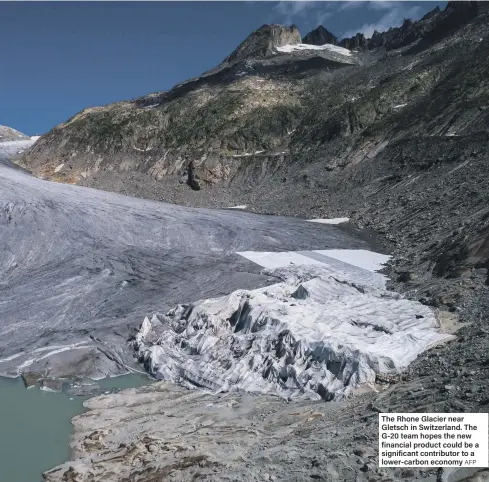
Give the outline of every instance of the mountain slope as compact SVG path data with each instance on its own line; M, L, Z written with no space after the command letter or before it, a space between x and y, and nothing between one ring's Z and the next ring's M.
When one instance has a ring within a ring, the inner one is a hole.
M296 27L264 26L251 34L223 63L199 77L175 86L172 90L125 102L85 110L51 130L24 155L21 164L43 177L187 205L219 207L245 203L254 211L310 217L349 216L360 225L366 225L385 235L397 250L397 270L409 273L406 287L434 303L458 307L460 292L485 275L489 262L488 194L482 186L488 181L487 150L489 131L489 16L487 6L473 2L449 3L444 11L435 10L417 22L408 22L366 41L345 41L321 46L302 44ZM191 160L201 189L195 191L185 184L185 171ZM463 282L453 295L454 281L462 277Z

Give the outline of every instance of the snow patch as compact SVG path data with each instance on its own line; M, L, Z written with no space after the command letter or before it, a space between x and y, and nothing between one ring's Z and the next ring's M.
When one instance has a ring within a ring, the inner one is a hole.
M246 209L247 207L247 205L236 205L238 206L233 206L226 208L229 209Z
M241 154L235 154L231 156L235 158L246 157L260 154L266 151L263 150L258 150L260 151L256 151L253 153L246 152Z
M157 103L153 104L142 107L143 109L150 110L155 108L161 105L160 103Z
M254 392L275 394L286 398L339 399L354 393L361 386L373 386L378 375L394 375L400 373L423 351L435 344L453 337L437 332L438 323L433 312L421 303L403 299L399 295L358 280L354 270L346 274L325 266L302 265L283 268L267 272L285 281L257 290L239 290L223 297L199 301L190 305L180 305L165 314L157 313L145 319L134 345L139 360L152 375L163 380L216 391L234 391L240 389Z
M403 103L405 104L400 104L393 107L395 109L399 109L404 107L407 106L407 103Z
M153 149L152 147L148 147L144 149L138 148L134 146L133 145L133 149L138 151L141 152L147 152L152 150Z
M352 56L351 50L330 44L325 44L320 46L305 44L299 43L301 44L288 44L280 47L276 47L276 50L283 53L290 53L296 51L305 51L309 50L324 51L329 51L340 54L346 56Z
M338 218L324 219L320 218L316 219L311 219L307 221L311 222L326 224L329 224L334 225L348 222L350 218L344 217L342 218Z
M64 167L64 163L60 164L54 169L55 174L56 173L57 173Z
M32 136L31 135L30 140L36 141L42 136Z

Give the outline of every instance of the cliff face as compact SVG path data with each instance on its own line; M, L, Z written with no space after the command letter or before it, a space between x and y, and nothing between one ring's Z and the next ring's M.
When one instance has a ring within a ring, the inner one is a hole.
M359 225L367 225L389 237L399 251L412 254L400 264L406 272L415 266L444 279L453 279L488 266L489 198L482 186L489 178L485 145L489 147L489 16L479 3L450 3L444 11L435 10L418 22L410 22L366 40L358 35L351 44L302 45L296 27L263 26L242 43L220 66L169 91L103 107L86 109L48 132L24 156L21 163L39 176L188 205L221 207L246 203L255 211L312 217L351 216ZM455 304L441 284L436 294L432 288L428 298ZM193 161L193 177L201 189L192 191L187 182L189 161ZM412 286L424 286L421 277ZM433 232L440 241L433 242Z
M297 44L301 43L301 37L298 28L294 25L290 26L276 25L269 25L265 24L248 36L224 62L229 63L237 62L251 58L262 58L272 54L275 48L290 44Z

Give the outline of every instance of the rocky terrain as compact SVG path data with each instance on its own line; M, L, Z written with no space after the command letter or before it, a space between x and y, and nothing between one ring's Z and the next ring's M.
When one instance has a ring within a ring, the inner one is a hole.
M355 225L379 233L394 255L388 270L392 287L412 299L439 310L447 326L460 327L455 340L423 353L401 377L347 402L300 402L294 405L265 395L209 395L163 384L88 401L89 412L75 419L74 456L78 459L46 474L47 480L115 480L111 474L122 473L126 481L179 480L332 480L381 482L422 479L436 481L489 480L487 469L475 475L464 472L377 469L376 461L377 412L386 411L486 412L489 401L489 272L489 160L489 10L486 3L450 2L444 11L435 10L417 22L407 21L401 26L366 39L361 35L338 41L327 29L319 28L302 38L296 27L262 26L217 67L166 92L152 94L138 99L84 110L43 136L16 161L39 177L189 206L218 207L245 205L253 212L310 218L349 217Z
M75 433L72 442L74 460L46 472L43 477L49 482L66 481L147 482L164 480L187 481L194 480L205 481L302 482L307 481L378 482L416 480L428 482L486 482L489 478L489 470L473 469L386 469L377 467L377 446L378 412L386 410L415 411L450 410L453 390L446 390L442 401L433 407L433 400L440 398L437 388L433 387L429 376L414 384L407 384L396 390L397 397L390 388L381 394L366 394L340 404L304 401L290 403L275 397L242 394L214 395L161 382L143 388L127 390L119 394L98 397L85 402L88 412L73 419ZM469 402L466 410L474 408Z

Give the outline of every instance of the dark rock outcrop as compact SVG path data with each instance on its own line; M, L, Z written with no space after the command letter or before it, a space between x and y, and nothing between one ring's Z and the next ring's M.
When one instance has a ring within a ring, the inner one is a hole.
M301 41L306 44L316 45L320 46L326 44L330 44L337 45L337 37L327 30L324 26L320 25L315 29L307 34Z
M483 13L487 10L487 6L482 2L449 2L445 10L441 11L438 6L424 16L418 21L414 22L406 18L400 27L392 28L385 32L381 33L375 31L370 39L365 39L362 33L357 33L354 37L342 39L339 43L340 46L351 49L372 50L383 46L387 50L393 50L408 46L414 42L421 40L425 40L425 43L438 41L451 34L455 30L461 27L478 15Z
M362 33L358 33L353 37L341 40L342 41L338 44L342 47L346 48L350 50L357 49L361 50L365 50L368 48L368 44L366 39L364 35Z
M190 188L195 191L196 191L200 190L200 186L196 178L194 163L193 161L190 161L187 168L187 183Z

